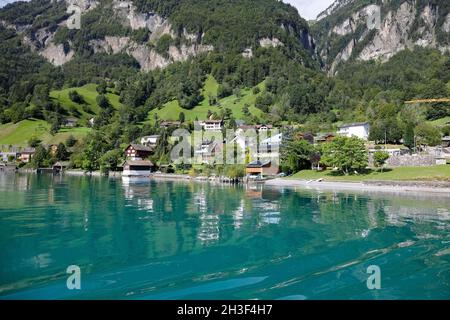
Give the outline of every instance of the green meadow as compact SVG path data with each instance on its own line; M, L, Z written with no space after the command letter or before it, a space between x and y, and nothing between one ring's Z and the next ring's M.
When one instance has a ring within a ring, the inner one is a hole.
M241 96L232 95L228 97L219 100L217 105L213 106L209 104L208 96L217 96L217 92L219 85L212 75L208 77L202 90L203 100L199 105L190 110L187 110L180 107L178 102L176 99L165 104L160 108L156 108L149 113L148 120L154 122L154 115L157 114L159 119L166 120L178 120L180 112L184 112L186 121L193 121L197 119L202 120L206 119L209 110L212 112L219 112L223 109L227 108L231 110L235 119L243 119L244 117L242 110L245 104L249 105L249 112L255 116L260 116L264 113L255 106L256 97L260 94L254 94L252 89L248 88L241 90ZM264 83L258 85L262 92L264 88Z
M87 84L81 87L66 88L61 90L55 90L50 92L50 98L60 103L63 108L69 112L71 109L75 108L80 115L80 118L87 120L99 113L100 109L97 103L96 99L99 94L96 90L97 84ZM85 100L85 105L93 112L85 112L86 108L81 104L76 103L70 100L69 96L69 92L76 90ZM110 92L109 91L106 95L110 102L112 106L116 109L120 108L119 96Z
M42 141L42 143L50 145L51 144L56 144L61 142L65 142L70 135L74 136L77 140L82 138L92 129L83 127L73 128L63 128L54 136L50 134L50 126L45 120L39 120L31 119L21 121L15 124L11 123L0 125L0 145L6 145L27 146L31 137L35 137Z

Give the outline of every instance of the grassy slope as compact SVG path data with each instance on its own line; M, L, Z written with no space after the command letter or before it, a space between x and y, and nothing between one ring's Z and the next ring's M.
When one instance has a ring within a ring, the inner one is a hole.
M62 129L53 137L49 132L50 125L46 121L40 120L24 120L15 124L12 123L0 125L0 145L6 145L27 146L29 139L34 136L39 139L45 144L56 144L60 142L63 142L71 135L78 139L83 137L91 130L88 128L74 128Z
M448 116L446 117L432 121L430 122L434 125L438 126L442 126L449 122L450 122L450 116Z
M330 171L319 172L310 170L303 170L286 179L311 180L315 180L321 178L325 181L338 181L355 182L369 180L443 180L450 181L450 165L440 165L442 166L422 167L405 167L389 169L384 172L372 171L367 174L343 176L335 175Z
M83 111L82 105L77 104L70 100L69 96L69 92L75 90L85 99L86 103L96 115L100 110L100 108L97 104L96 99L99 94L96 90L96 84L87 84L81 87L72 88L68 88L60 90L55 90L50 92L50 97L60 103L64 109L69 110L69 107L74 107L81 113L81 118L86 119L92 118L93 114L89 114ZM109 92L106 94L112 106L116 109L120 107L119 96Z
M235 95L219 100L221 107L209 105L208 95L217 96L217 90L219 85L215 79L211 76L208 76L203 89L202 92L204 99L200 104L191 110L187 110L180 107L178 101L176 100L166 103L161 109L157 109L150 111L148 119L153 122L155 112L161 120L178 120L180 112L184 112L186 120L194 120L197 118L200 120L205 120L209 109L213 112L218 112L223 108L228 108L232 110L235 119L243 119L242 109L245 104L251 105L250 106L249 110L252 115L260 116L263 112L254 106L257 95L254 95L251 89L247 89L241 90L242 94L242 97L238 99ZM259 85L261 90L264 89L264 82Z
M0 145L7 145L26 146L31 137L35 137L39 139L45 144L56 144L64 141L71 135L78 139L83 137L91 130L85 127L73 128L62 128L54 137L49 133L50 125L46 122L42 120L25 120L15 124L12 123L0 125ZM88 84L84 86L75 88L68 88L60 90L55 90L50 92L50 97L54 100L60 103L63 108L67 110L72 106L76 108L81 114L80 119L87 120L94 116L94 114L89 114L83 111L83 106L72 102L69 97L69 91L76 90L85 99L86 103L95 114L101 110L96 101L98 94L96 90L96 84ZM109 92L107 96L113 107L117 109L120 107L119 96Z
M44 135L48 133L50 127L48 123L42 120L24 120L14 124L11 123L0 125L0 145L26 145L27 141L33 136L39 137Z

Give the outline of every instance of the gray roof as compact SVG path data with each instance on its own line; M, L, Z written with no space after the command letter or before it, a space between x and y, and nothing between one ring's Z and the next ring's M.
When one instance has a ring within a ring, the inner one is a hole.
M314 138L317 139L325 139L325 138L333 136L333 137L337 135L334 133L320 133Z
M271 161L262 162L258 160L259 161L256 161L252 162L247 165L247 168L260 168L268 166L271 164Z
M57 162L52 166L57 167L67 167L71 164L70 163L69 161L59 161Z
M177 126L181 125L181 122L179 121L171 121L165 120L160 122L160 126Z
M344 124L338 127L340 128L344 128L349 127L360 126L369 125L369 123L367 122L355 122L353 123Z
M151 167L155 165L150 161L148 160L128 160L124 162L123 165L138 166L149 166Z
M244 130L253 129L259 130L260 129L263 127L268 127L266 128L271 129L274 127L271 125L258 124L254 125L244 125L246 124L239 126L239 128Z
M25 148L20 152L22 154L35 153L35 148L29 147Z
M203 122L208 123L223 123L223 120L206 120Z

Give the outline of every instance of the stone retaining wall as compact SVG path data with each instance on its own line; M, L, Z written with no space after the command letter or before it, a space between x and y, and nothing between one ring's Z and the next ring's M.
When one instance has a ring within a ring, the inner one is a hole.
M413 166L416 167L421 167L432 166L436 165L436 156L427 154L421 155L412 155L406 154L408 155L392 156L387 160L386 165L388 167L409 167ZM369 155L369 165L373 167L373 157Z

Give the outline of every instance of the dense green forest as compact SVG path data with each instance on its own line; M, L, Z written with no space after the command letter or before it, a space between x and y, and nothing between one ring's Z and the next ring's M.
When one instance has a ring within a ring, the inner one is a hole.
M242 52L245 48L253 46L263 37L275 37L281 40L285 45L285 49L295 58L295 54L302 50L299 40L309 28L305 20L300 17L295 8L287 4L271 0L261 0L257 1L251 0L232 1L212 0L169 0L165 1L157 0L133 0L140 12L154 11L168 17L175 30L181 33L185 29L189 32L197 34L204 34L204 41L221 51L231 51ZM302 58L307 59L306 54Z

